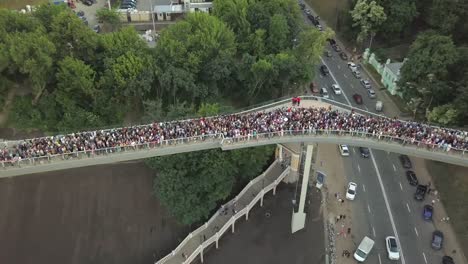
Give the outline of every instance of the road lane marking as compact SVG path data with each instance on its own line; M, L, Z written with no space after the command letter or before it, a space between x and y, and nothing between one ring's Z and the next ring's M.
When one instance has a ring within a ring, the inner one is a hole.
M349 105L351 106L352 105L349 99L343 89L342 88L342 93L345 99L348 104ZM340 85L332 72L333 71L330 71L330 75L336 84L338 84L341 88L341 85ZM320 59L324 65L328 67L330 70L330 68L325 62L321 56Z
M354 88L353 84L350 84L351 88L353 88L354 90Z
M392 163L393 169L396 173L396 166L393 164Z
M368 211L370 214L371 212L371 210L369 205L367 205Z
M365 193L366 190L365 185L363 185L363 190Z
M361 171L361 169L358 163L357 167L359 172Z
M373 154L371 149L370 152L370 156L374 165L378 179L382 192L387 210L390 220L393 231L398 242L399 241L400 241L398 234L390 207L388 199L379 170ZM400 248L401 260L401 264L406 264L402 248Z
M414 230L417 236L419 236L418 232L415 226L414 229Z
M367 110L365 111L369 111L368 107L365 105L364 104L364 108Z
M341 69L341 66L339 65L336 66L338 67L336 68Z
M382 264L380 253L378 254L379 264Z
M343 74L345 78L348 78L346 74Z
M376 237L376 234L374 226L373 228L372 226L374 238Z
M410 207L409 206L407 202L406 205L406 206L409 213L411 213Z
M428 263L427 260L425 253L423 251L422 255L423 253L424 260L426 264Z
M403 189L401 182L399 182L400 188L402 191Z
M351 148L353 149L353 153L356 153L355 148Z

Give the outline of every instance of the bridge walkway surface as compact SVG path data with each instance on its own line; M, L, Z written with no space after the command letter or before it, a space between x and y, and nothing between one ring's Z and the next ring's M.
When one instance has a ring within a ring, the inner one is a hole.
M235 233L235 222L240 218L244 216L248 219L248 215L250 211L258 202L262 205L264 195L271 191L275 192L277 185L289 174L289 167L286 167L277 160L270 165L266 171L256 178L251 181L235 198L225 204L212 216L210 220L191 233L180 243L178 247L171 252L167 256L156 262L156 264L187 264L193 262L199 255L202 260L205 251L214 244L217 249L221 238L229 229Z
M224 138L222 134L213 134L202 136L164 140L158 143L152 142L92 150L71 152L66 154L50 155L36 158L18 159L13 162L0 162L0 177L10 177L48 171L68 169L72 168L148 158L158 156L217 148L228 150L238 148L252 147L270 144L284 144L301 142L310 143L323 143L346 144L378 149L430 159L463 166L468 166L468 157L465 153L466 149L447 148L436 144L429 145L425 143L412 140L408 138L389 136L376 133L368 133L360 131L343 130L313 129L315 130L283 131L259 134L255 137L248 136L233 138ZM356 114L386 118L373 113L351 107L331 100L310 96L302 96L301 107L327 108L344 112L352 111ZM292 107L290 98L283 99L244 111L237 112L241 114L252 112L265 111L267 112L277 108ZM0 143L8 148L17 145L19 141L6 141Z

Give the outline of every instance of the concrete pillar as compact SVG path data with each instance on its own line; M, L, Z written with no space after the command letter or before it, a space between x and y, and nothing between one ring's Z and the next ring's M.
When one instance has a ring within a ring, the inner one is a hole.
M276 148L276 154L275 152L276 159L278 159L281 163L283 160L283 146L279 144L278 144Z
M200 258L202 264L204 261L203 250L204 248L203 245L200 253Z
M277 185L276 183L273 189L273 195L277 194L276 193L276 189Z
M249 212L249 210L247 210L246 215L246 220L248 220Z
M300 196L298 212L293 211L291 227L292 227L292 233L302 229L305 227L306 214L304 211L305 204L307 193L308 185L310 174L311 163L312 161L313 145L308 145L306 153L306 161L305 159L303 174L301 186L301 192Z
M261 195L260 206L263 207L263 201L264 195L264 191L262 188L261 193Z
M219 235L217 231L216 236L216 249L220 248L219 247Z
M300 156L299 154L291 153L291 171L297 172L299 170L300 162Z
M233 221L232 226L232 233L236 232L235 231L235 221Z

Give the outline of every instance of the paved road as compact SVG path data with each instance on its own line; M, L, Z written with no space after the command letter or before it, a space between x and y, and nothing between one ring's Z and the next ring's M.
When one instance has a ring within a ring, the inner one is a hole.
M424 205L430 203L430 198L426 197L425 202L419 202L413 199L415 188L409 185L406 179L405 171L398 160L398 154L383 151L373 150L370 158L360 158L358 147L351 147L351 156L344 159L347 180L356 182L358 186L357 198L353 202L353 217L359 225L353 227L353 234L367 235L374 238L376 242L375 249L369 257L368 263L399 263L406 264L419 263L423 264L432 263L441 263L442 251L435 251L430 248L431 235L434 230L434 223L426 222L422 219L422 209ZM345 61L339 57L339 53L334 51L327 42L326 50L331 51L332 57L322 57L322 64L327 66L330 72L329 76L323 76L319 70L320 64L316 70L316 82L319 87L326 87L331 99L369 111L375 112L375 104L378 99L372 99L367 96L367 91L360 83L359 79L353 76ZM402 258L397 262L388 260L384 239L390 235L398 236L402 249ZM335 95L329 87L335 83L339 84L343 91L343 95ZM363 99L363 105L357 105L351 96L356 93L360 94ZM364 79L369 79L364 72L360 72ZM378 86L371 81L373 88ZM311 24L305 16L307 23Z

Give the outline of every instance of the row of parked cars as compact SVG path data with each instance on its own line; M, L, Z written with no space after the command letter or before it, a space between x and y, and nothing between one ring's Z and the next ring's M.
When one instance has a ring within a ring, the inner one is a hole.
M419 201L423 201L428 190L429 186L420 184L414 171L412 171L412 164L410 158L406 155L400 155L399 158L403 168L407 169L406 176L410 185L416 187L414 198ZM363 262L371 250L374 244L373 240L367 237L365 237L361 242L353 257L358 261ZM400 258L399 251L399 247L396 238L392 236L388 236L385 240L388 258L392 260L397 260ZM432 232L431 247L436 250L440 250L443 246L444 236L443 232L439 230L436 230ZM354 200L357 192L357 184L353 182L349 182L347 187L345 196L347 200ZM434 209L432 205L427 204L423 206L422 217L424 221L432 221L433 217ZM346 157L350 156L350 151L348 145L341 144L337 146L341 156ZM359 152L361 157L366 158L370 158L370 149L363 147L359 147ZM453 259L449 256L444 256L442 262L444 264L454 264Z

